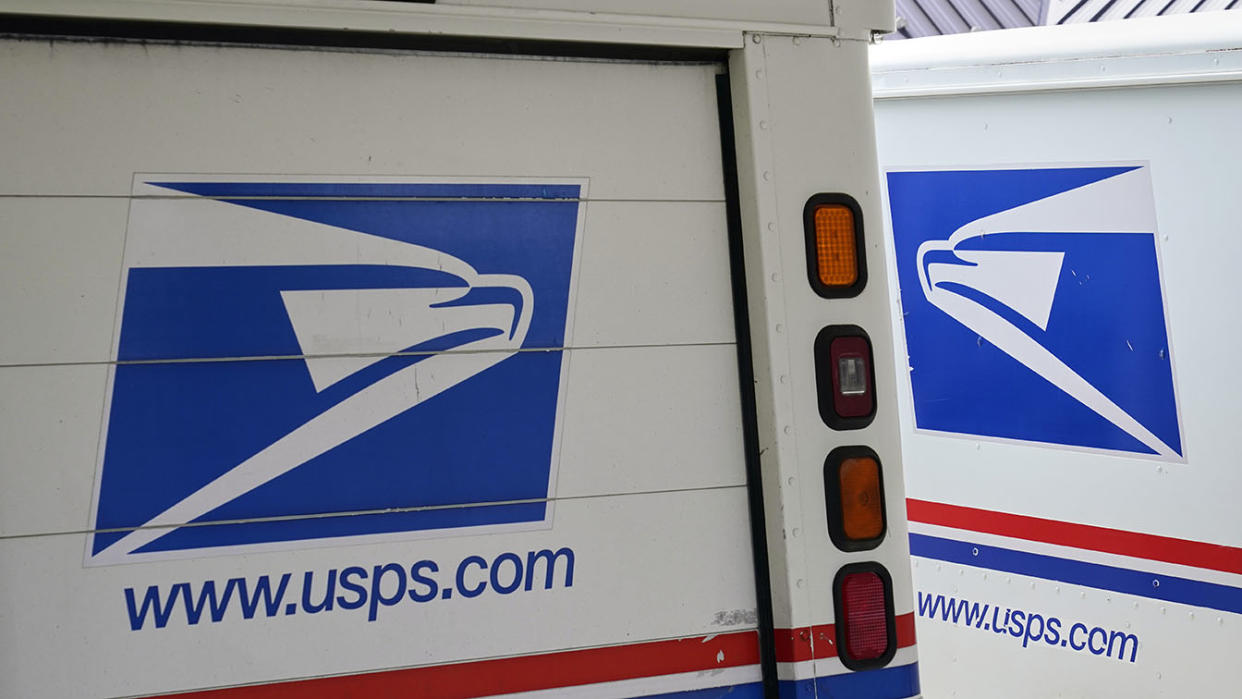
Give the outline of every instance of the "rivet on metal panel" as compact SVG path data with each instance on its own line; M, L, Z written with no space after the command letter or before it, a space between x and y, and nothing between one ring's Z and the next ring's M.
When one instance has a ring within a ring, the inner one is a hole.
M787 425L786 425L783 430L786 435L791 435L793 430L791 426Z
M801 45L802 41L801 37L794 37L793 39L793 43L796 47L797 46ZM1217 60L1217 63L1219 63L1219 60Z
M784 328L783 325L778 323L775 327L775 331L778 333L782 333Z
M761 120L759 124L760 129L762 130L766 130L770 127L769 126L768 122L765 120Z
M796 482L796 478L794 477L789 477L787 480L787 484L791 486L793 486Z
M770 181L771 177L771 172L766 170L765 170L762 175L763 179L766 181Z
M800 534L800 529L798 528L793 528L791 534L792 532L792 537L796 538L801 535Z
M762 42L762 38L760 35L756 34L752 36L752 42L758 44Z
M782 384L788 383L788 375L781 374L778 381ZM773 275L774 278L773 281L777 281L777 275Z
M767 229L770 231L775 231L776 229L776 225L774 221L769 221L767 224Z
M796 587L800 589L805 587L805 580L801 579L796 580Z

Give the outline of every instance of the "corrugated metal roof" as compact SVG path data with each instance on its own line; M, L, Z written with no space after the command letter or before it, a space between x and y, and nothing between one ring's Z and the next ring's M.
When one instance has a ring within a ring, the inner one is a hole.
M1041 0L896 0L896 9L899 29L891 38L911 38L1004 28L1027 27L1038 24L1041 16Z
M1048 0L1047 24L1065 24L1179 14L1242 8L1242 0Z
M899 29L888 38L912 38L1005 28L1027 27L1044 24L1069 24L1210 11L1242 9L1242 0L895 0Z

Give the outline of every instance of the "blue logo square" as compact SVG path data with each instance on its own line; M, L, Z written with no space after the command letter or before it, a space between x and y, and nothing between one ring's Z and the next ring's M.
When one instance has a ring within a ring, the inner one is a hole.
M993 170L888 172L887 181L916 427L924 430L1182 459L1183 453L1161 277L1150 174L1146 165Z
M90 560L107 564L197 551L279 546L310 540L359 540L545 522L554 472L562 364L578 231L580 184L251 181L152 178L138 185L127 243L122 309L98 488Z

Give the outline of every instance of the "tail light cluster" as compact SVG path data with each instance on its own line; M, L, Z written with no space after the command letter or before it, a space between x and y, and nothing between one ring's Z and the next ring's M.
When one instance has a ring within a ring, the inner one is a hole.
M896 640L891 576L878 562L861 562L843 566L836 575L833 587L838 655L849 669L860 670L887 665L896 651ZM873 550L884 540L887 529L881 461L874 450L862 444L835 448L826 457L823 473L829 538L837 549L852 553ZM877 407L872 346L865 329L852 325L831 325L819 331L813 349L819 412L826 426L839 432L868 427L875 418ZM853 298L862 292L867 282L861 211L855 199L843 194L817 194L809 199L804 210L809 282L819 296L831 299Z

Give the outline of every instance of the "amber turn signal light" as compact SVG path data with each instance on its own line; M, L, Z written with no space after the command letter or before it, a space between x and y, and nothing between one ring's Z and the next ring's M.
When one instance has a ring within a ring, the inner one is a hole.
M815 207L813 215L813 222L816 247L816 263L818 279L825 287L840 288L849 287L857 283L858 277L854 220L853 213L848 207L842 204L823 204Z
M886 533L886 513L881 464L875 452L863 445L835 448L827 457L824 467L824 486L829 535L837 549L853 552L872 549L880 544Z
M808 268L811 286L819 295L830 298L851 297L860 293L866 281L861 212L857 202L846 194L824 194L812 196L804 206L804 224L807 246Z

